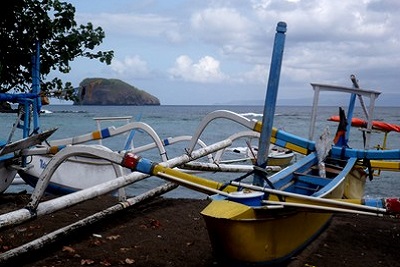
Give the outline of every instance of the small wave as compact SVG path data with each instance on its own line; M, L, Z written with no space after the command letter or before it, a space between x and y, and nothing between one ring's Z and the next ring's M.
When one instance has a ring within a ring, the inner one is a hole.
M86 111L79 111L65 110L61 110L59 111L53 111L53 113L89 113Z
M243 113L239 115L241 115L247 117L261 117L264 115L260 113L254 113L250 112L248 113ZM279 113L275 113L274 116L283 116L283 114Z
M261 117L264 115L260 113L256 113L248 112L250 113L245 113L239 114L246 117L251 117L249 116L256 117Z

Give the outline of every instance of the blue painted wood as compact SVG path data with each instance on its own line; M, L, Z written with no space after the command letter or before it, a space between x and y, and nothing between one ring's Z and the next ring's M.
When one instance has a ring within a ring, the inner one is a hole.
M305 138L300 137L282 130L277 130L275 137L278 140L275 144L279 146L284 147L286 146L286 143L290 143L299 146L308 150L311 152L316 150L315 146L315 142Z
M348 144L349 137L350 135L351 123L353 116L354 108L355 106L356 94L351 94L351 95L348 108L347 117L347 124L345 136L345 143Z
M40 45L39 41L36 41L35 46L35 54L32 59L33 62L32 67L32 93L35 94L39 95L41 89L40 86ZM40 128L40 123L39 116L41 108L41 99L42 98L38 97L33 101L32 107L33 127L33 133L38 133Z
M342 183L344 179L345 179L347 175L352 169L356 163L357 162L357 158L350 158L347 162L346 166L343 169L335 178L330 181L332 182L329 183L320 190L313 194L312 196L317 197L321 197L328 193L332 190L338 186L338 184Z
M0 101L7 101L15 103L21 103L21 101L23 101L27 99L34 99L38 97L38 95L37 94L29 93L20 93L16 94L4 93L0 93Z
M135 134L136 130L134 128L130 133L126 141L124 146L124 150L129 150L131 148L131 144ZM140 121L141 119L142 114L140 114L136 117L136 121Z
M398 160L400 157L400 149L386 150L380 150L372 149L368 150L360 149L344 148L336 147L332 147L331 152L331 156L333 157L347 159L353 157L360 159L381 160Z
M276 173L269 177L269 179L274 186L274 187L278 189L282 187L282 186L286 186L293 178L293 173L298 172L303 172L318 162L316 153L312 153L300 159L296 162L284 169Z
M326 186L331 180L332 179L320 177L308 175L306 174L299 174L297 178L297 181L307 183L305 184L309 184L321 186Z
M285 40L286 24L285 22L279 22L277 25L272 56L268 83L267 87L262 124L262 128L259 141L259 148L256 165L262 167L267 165L267 164L271 133L272 133L272 128L275 111L277 95L283 54ZM262 186L264 182L262 174L255 173L253 180L253 184Z

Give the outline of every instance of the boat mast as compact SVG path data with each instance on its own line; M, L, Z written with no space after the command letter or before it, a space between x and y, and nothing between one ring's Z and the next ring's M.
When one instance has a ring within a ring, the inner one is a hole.
M277 25L272 56L268 83L264 107L264 110L262 122L262 127L258 146L259 150L257 156L256 166L263 168L267 165L270 142L275 111L277 95L279 83L282 60L285 40L285 34L287 26L285 22L279 22ZM253 178L253 184L262 186L264 184L263 173L256 171Z

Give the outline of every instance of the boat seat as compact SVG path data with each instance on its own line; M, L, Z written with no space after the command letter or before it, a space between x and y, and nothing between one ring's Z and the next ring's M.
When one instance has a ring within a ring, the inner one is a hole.
M328 172L336 174L339 174L343 169L344 168L334 165L325 163L325 171Z
M312 188L308 186L302 186L296 185L295 187L296 189L305 190L309 192L315 192L319 190L321 188L318 186L314 188ZM308 193L307 195L309 195Z
M342 170L343 168L340 167L332 164L329 164L325 163L325 171L328 178L336 177ZM318 167L317 166L313 166L311 169L315 171L318 171Z
M297 180L298 181L313 185L322 186L322 187L328 184L332 180L328 178L325 178L317 176L309 175L307 174L294 172L293 174L294 174Z

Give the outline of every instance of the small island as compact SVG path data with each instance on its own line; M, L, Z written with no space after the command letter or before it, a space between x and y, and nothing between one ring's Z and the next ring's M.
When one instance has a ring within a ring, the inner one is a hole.
M148 93L118 79L90 78L85 78L80 84L78 95L78 99L74 101L74 105L160 105L160 102L158 98Z

